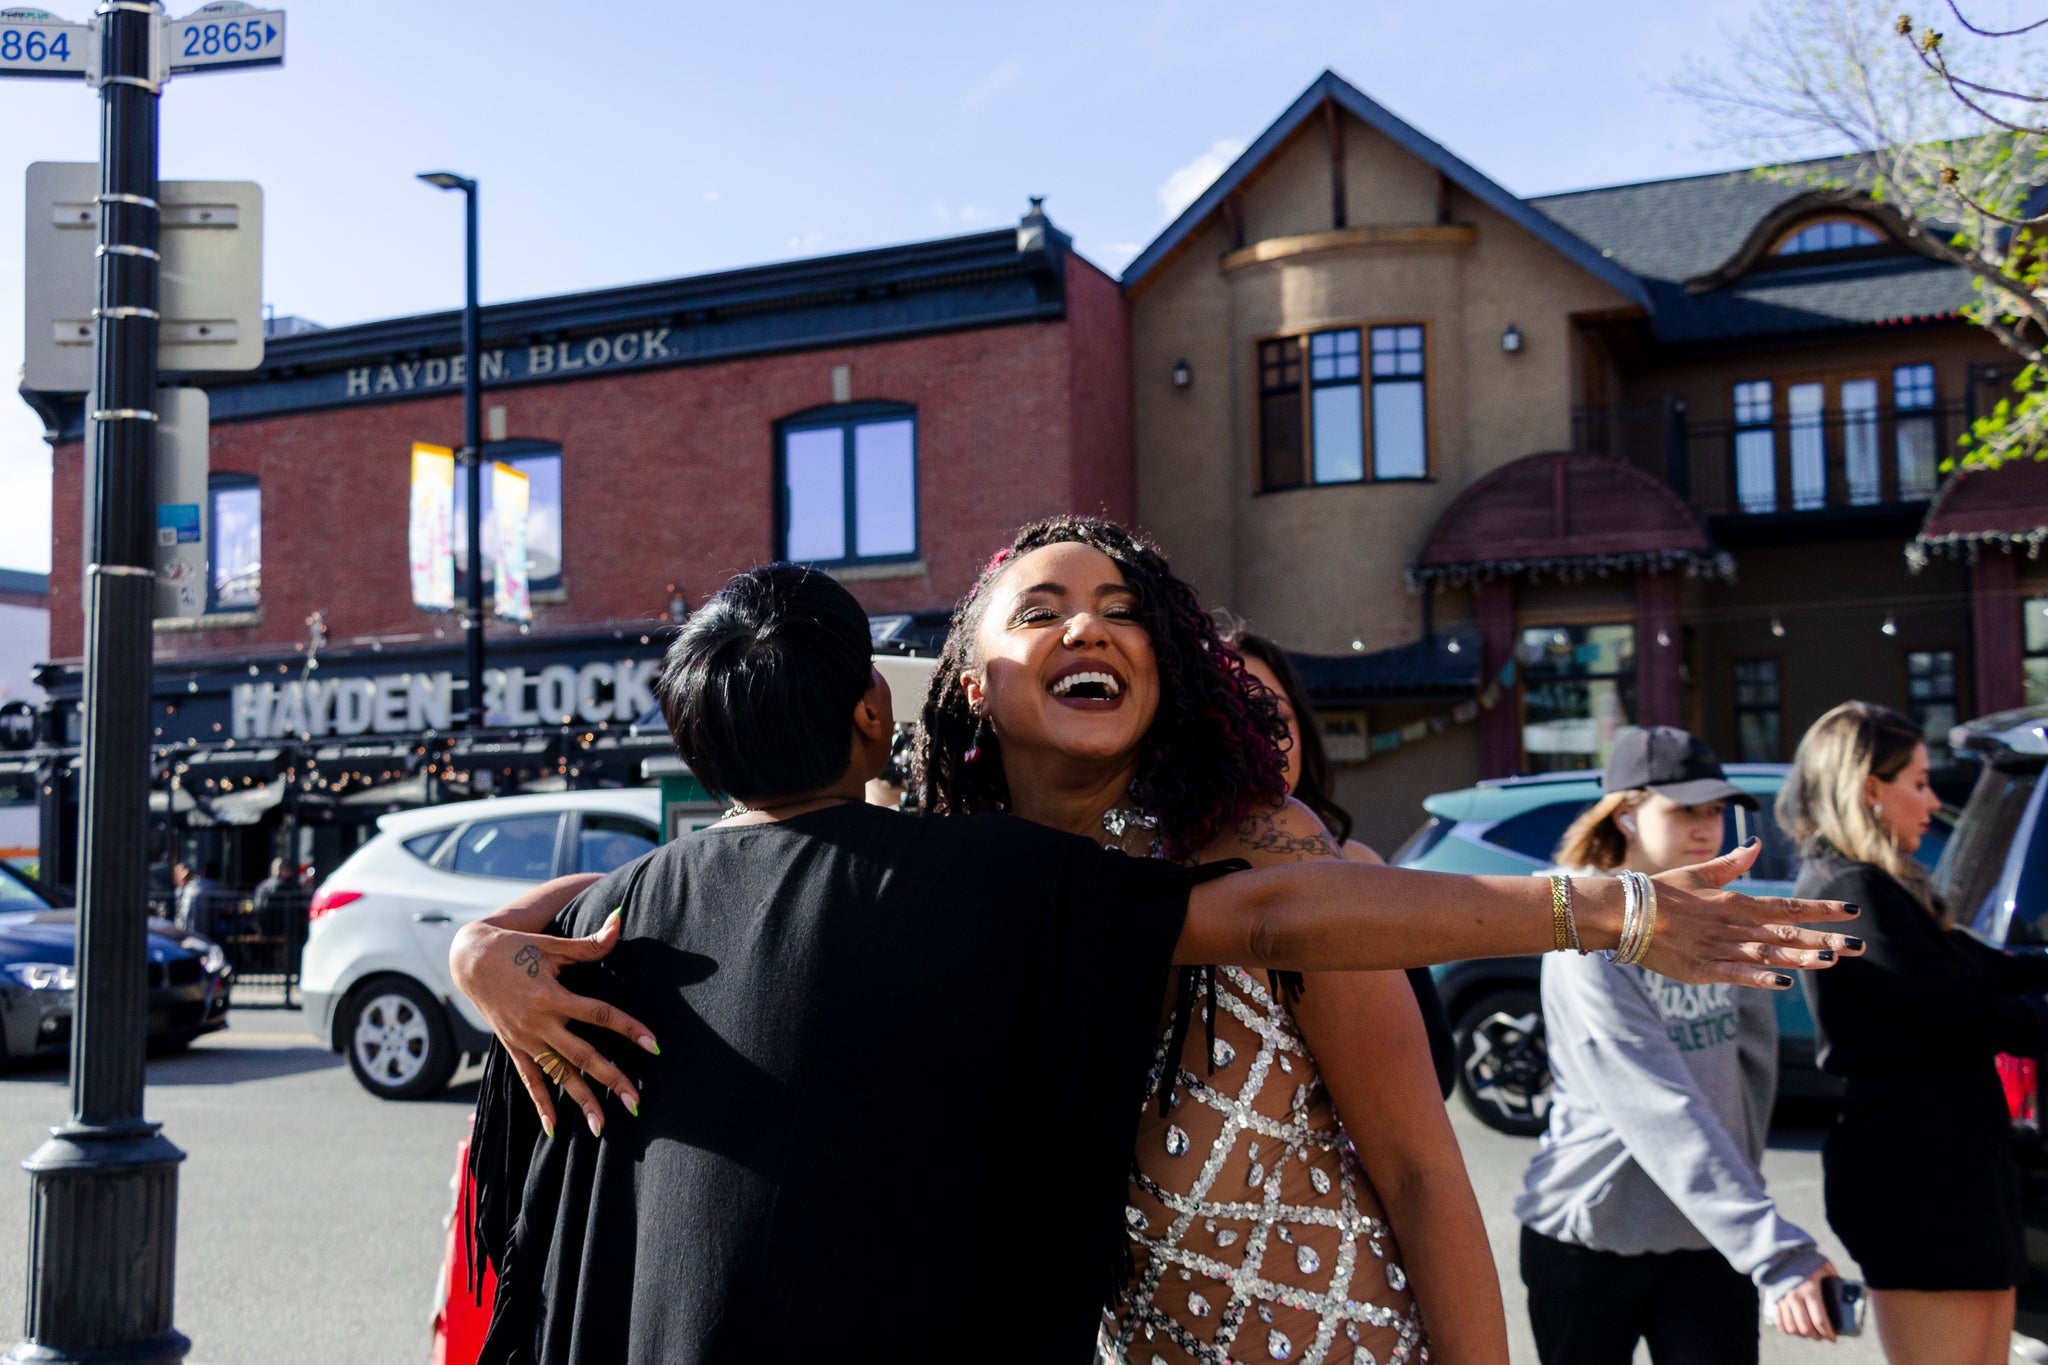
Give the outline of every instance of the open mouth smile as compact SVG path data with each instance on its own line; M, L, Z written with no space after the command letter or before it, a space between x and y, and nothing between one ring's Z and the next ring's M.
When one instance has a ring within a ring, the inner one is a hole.
M1060 671L1047 686L1048 693L1062 703L1086 709L1108 709L1119 705L1127 687L1125 680L1115 669L1099 664L1082 664L1076 663Z

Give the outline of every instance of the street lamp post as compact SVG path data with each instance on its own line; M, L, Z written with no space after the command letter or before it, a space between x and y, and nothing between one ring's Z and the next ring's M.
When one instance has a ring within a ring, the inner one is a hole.
M475 180L444 171L418 174L418 179L442 189L462 191L466 200L466 289L463 320L464 410L465 432L462 460L466 468L466 562L467 586L463 621L466 651L466 703L459 722L464 728L479 729L484 723L484 660L483 557L481 539L482 471L479 354L478 186Z

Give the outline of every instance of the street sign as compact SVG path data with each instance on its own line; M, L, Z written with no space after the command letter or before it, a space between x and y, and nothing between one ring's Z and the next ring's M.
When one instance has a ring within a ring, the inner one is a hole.
M40 9L23 7L0 8L0 75L36 77L82 77L88 75L96 34L91 25L66 22Z
M207 580L211 533L208 491L209 471L209 397L203 389L169 386L158 390L156 436L152 465L157 515L155 521L156 619L195 618L207 612Z
M165 21L165 54L171 75L284 63L285 17L284 11L258 9L237 0L216 0L184 18Z
M158 364L162 370L193 372L249 370L261 366L264 349L261 276L263 190L253 182L161 181L157 192L161 207ZM84 392L95 382L93 301L98 285L98 167L92 163L37 163L29 166L27 191L24 386L46 392Z

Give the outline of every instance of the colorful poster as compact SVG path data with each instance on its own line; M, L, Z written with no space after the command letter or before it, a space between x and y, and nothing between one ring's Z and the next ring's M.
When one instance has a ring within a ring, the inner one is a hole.
M414 604L421 609L447 611L454 607L454 576L453 533L455 459L452 449L417 442L413 445L409 534L410 577Z
M521 623L532 620L529 580L528 539L530 488L528 476L507 464L494 462L491 467L491 506L497 530L493 562L495 582L495 615Z

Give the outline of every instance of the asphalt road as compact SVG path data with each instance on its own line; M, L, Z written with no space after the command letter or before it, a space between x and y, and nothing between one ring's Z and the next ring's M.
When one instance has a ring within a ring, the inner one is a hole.
M425 1363L444 1250L456 1145L466 1132L476 1073L466 1071L442 1100L410 1104L384 1103L361 1092L339 1057L317 1048L296 1011L242 1009L231 1014L230 1028L150 1067L147 1111L189 1155L181 1174L177 1324L194 1342L191 1365ZM25 1266L27 1178L16 1166L66 1114L67 1093L61 1064L0 1076L0 1151L11 1160L0 1173L0 1350L18 1338ZM1510 1209L1533 1141L1503 1137L1476 1123L1454 1102L1452 1111L1499 1262L1516 1365L1535 1365L1514 1257L1518 1230ZM1850 1266L1821 1216L1817 1111L1782 1115L1764 1166L1770 1188L1790 1218L1813 1231L1845 1270ZM1874 1336L1833 1347L1785 1339L1764 1331L1765 1365L1882 1365Z

